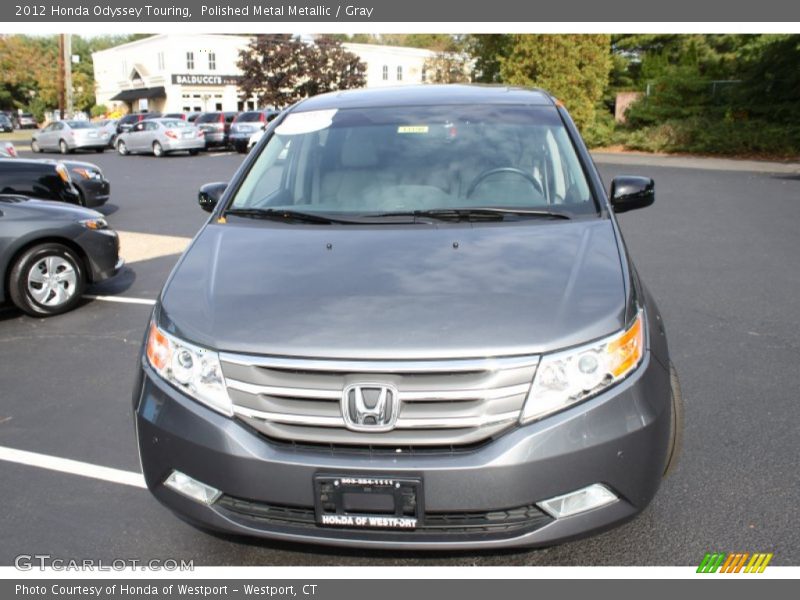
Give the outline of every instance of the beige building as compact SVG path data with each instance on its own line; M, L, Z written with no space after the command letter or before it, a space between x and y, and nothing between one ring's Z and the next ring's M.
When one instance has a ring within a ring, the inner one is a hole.
M112 108L124 108L129 111L156 111L165 112L225 110L230 111L256 108L256 99L242 100L239 95L238 84L241 73L236 65L239 53L251 40L245 36L206 34L161 34L93 53L93 60L96 85L96 102ZM367 67L366 80L367 87L424 83L426 79L424 62L435 53L422 49L365 44L344 43L345 48L360 57Z

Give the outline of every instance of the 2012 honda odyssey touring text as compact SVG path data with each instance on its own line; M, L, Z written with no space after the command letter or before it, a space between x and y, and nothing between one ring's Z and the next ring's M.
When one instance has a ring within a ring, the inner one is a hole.
M229 184L209 184L200 189L200 204L212 214L168 278L149 322L133 398L140 456L147 485L158 500L191 523L210 530L294 541L381 548L468 548L546 545L605 529L635 516L651 501L680 447L681 400L658 307L636 274L614 214L653 203L653 180L618 176L608 195L566 109L543 91L491 87L425 86L332 93L307 99L280 114Z

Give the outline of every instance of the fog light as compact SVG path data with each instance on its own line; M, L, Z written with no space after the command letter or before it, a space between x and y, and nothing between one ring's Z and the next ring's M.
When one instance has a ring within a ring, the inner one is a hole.
M617 496L603 484L594 484L587 487L537 503L539 507L555 518L566 517L610 504L618 500Z
M201 503L208 505L213 504L220 496L222 492L214 488L194 479L183 473L178 471L173 471L164 482L165 486L189 498Z

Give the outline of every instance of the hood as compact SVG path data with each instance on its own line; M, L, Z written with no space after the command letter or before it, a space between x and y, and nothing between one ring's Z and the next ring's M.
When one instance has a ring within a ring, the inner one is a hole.
M199 234L174 271L161 296L161 324L183 338L221 351L301 357L381 359L478 357L545 352L595 339L620 330L624 323L625 296L620 254L610 219L448 225L314 226L230 218L227 224L211 223Z
M45 213L47 218L61 218L74 221L98 218L104 218L103 214L97 211L69 204L59 201L33 199L17 195L8 195L2 197L2 201L13 204L20 209L36 213Z

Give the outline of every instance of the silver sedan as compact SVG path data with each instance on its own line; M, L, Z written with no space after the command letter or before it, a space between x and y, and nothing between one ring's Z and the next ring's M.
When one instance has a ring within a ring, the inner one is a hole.
M33 152L56 151L67 154L77 150L94 150L98 152L103 152L107 146L110 138L109 134L88 121L72 120L65 120L51 123L41 130L33 134L31 142L31 148Z
M131 153L151 153L158 157L162 157L171 152L186 151L195 156L200 150L205 148L205 141L203 132L193 125L179 119L169 119L163 118L145 120L138 123L129 131L119 135L116 142L116 147L119 154L124 155Z

